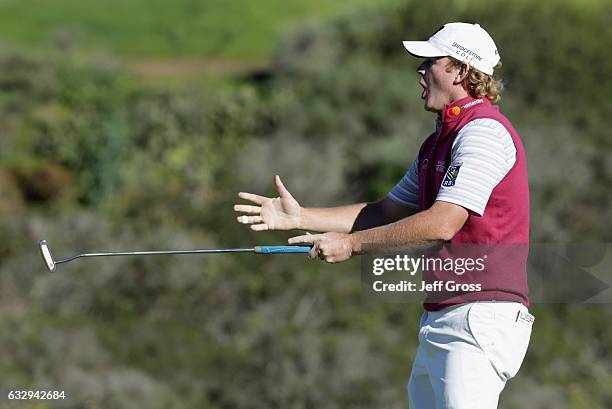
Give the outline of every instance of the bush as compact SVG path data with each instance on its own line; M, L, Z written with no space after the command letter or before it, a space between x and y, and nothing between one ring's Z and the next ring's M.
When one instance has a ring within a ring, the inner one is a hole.
M143 87L112 62L73 50L63 54L5 51L0 57L0 344L1 387L66 386L75 398L66 407L105 404L110 407L405 407L405 385L417 341L416 334L420 305L363 304L356 260L333 267L307 262L299 256L260 257L249 255L106 259L88 259L62 266L57 274L45 274L35 241L47 237L56 257L89 250L216 247L283 242L289 233L253 234L236 223L231 207L239 190L275 195L271 177L279 172L301 203L313 206L380 199L408 169L423 138L432 130L434 117L422 110L415 74L416 61L403 53L401 39L425 38L445 21L478 20L494 35L501 49L508 90L501 105L525 139L531 173L533 240L602 240L609 236L612 169L603 121L608 111L610 56L600 51L608 48L610 6L604 2L582 7L570 2L535 5L522 0L493 7L481 1L403 3L393 8L358 13L324 25L315 23L299 28L281 41L267 82L242 81L227 89L211 89L195 83L176 89ZM504 393L504 407L536 407L601 408L610 406L610 362L609 308L549 305L535 307L534 340L518 382Z

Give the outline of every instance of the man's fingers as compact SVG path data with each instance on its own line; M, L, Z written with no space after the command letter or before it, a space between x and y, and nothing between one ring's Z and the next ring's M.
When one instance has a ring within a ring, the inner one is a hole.
M312 259L319 257L319 249L318 244L315 244L311 249L309 253L309 258Z
M268 225L264 223L260 224L255 224L251 225L251 229L255 231L264 231L269 229Z
M269 198L258 195L250 193L244 192L239 192L238 195L241 199L249 200L260 205L262 205Z
M243 212L249 214L260 214L261 212L261 206L243 205L238 204L234 205L234 210L238 212Z
M290 244L309 243L313 245L308 255L310 259L321 258L322 256L320 248L320 243L319 241L322 234L314 235L306 231L306 235L296 236L289 239L288 242Z
M244 216L239 216L237 217L237 221L242 224L248 224L261 223L262 221L262 217L260 216L250 216L242 215Z
M285 188L284 184L283 184L279 175L275 175L275 183L280 196L280 197L284 197L293 198L289 191Z
M296 236L289 239L288 238L288 242L289 244L308 243L313 243L322 235L318 235L306 234L308 235Z

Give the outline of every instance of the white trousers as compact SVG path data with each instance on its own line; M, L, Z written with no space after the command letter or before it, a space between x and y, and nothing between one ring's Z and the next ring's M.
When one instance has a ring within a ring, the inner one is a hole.
M524 358L528 345L534 318L522 304L511 302L474 302L449 307L439 311L431 312L425 311L421 319L419 334L419 343L408 386L410 409L497 409L499 396L507 381L516 375Z

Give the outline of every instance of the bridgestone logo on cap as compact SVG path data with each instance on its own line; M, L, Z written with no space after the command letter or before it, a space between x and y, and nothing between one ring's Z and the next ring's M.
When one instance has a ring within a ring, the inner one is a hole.
M473 57L474 58L478 59L480 62L482 59L483 58L474 52L463 46L462 46L455 42L453 42L452 47L458 48L458 49L462 51L466 54Z

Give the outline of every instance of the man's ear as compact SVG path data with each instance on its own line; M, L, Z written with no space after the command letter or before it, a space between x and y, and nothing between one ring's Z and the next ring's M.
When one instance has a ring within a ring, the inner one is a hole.
M456 75L454 83L457 84L463 83L467 78L469 73L470 67L467 63L462 63Z

